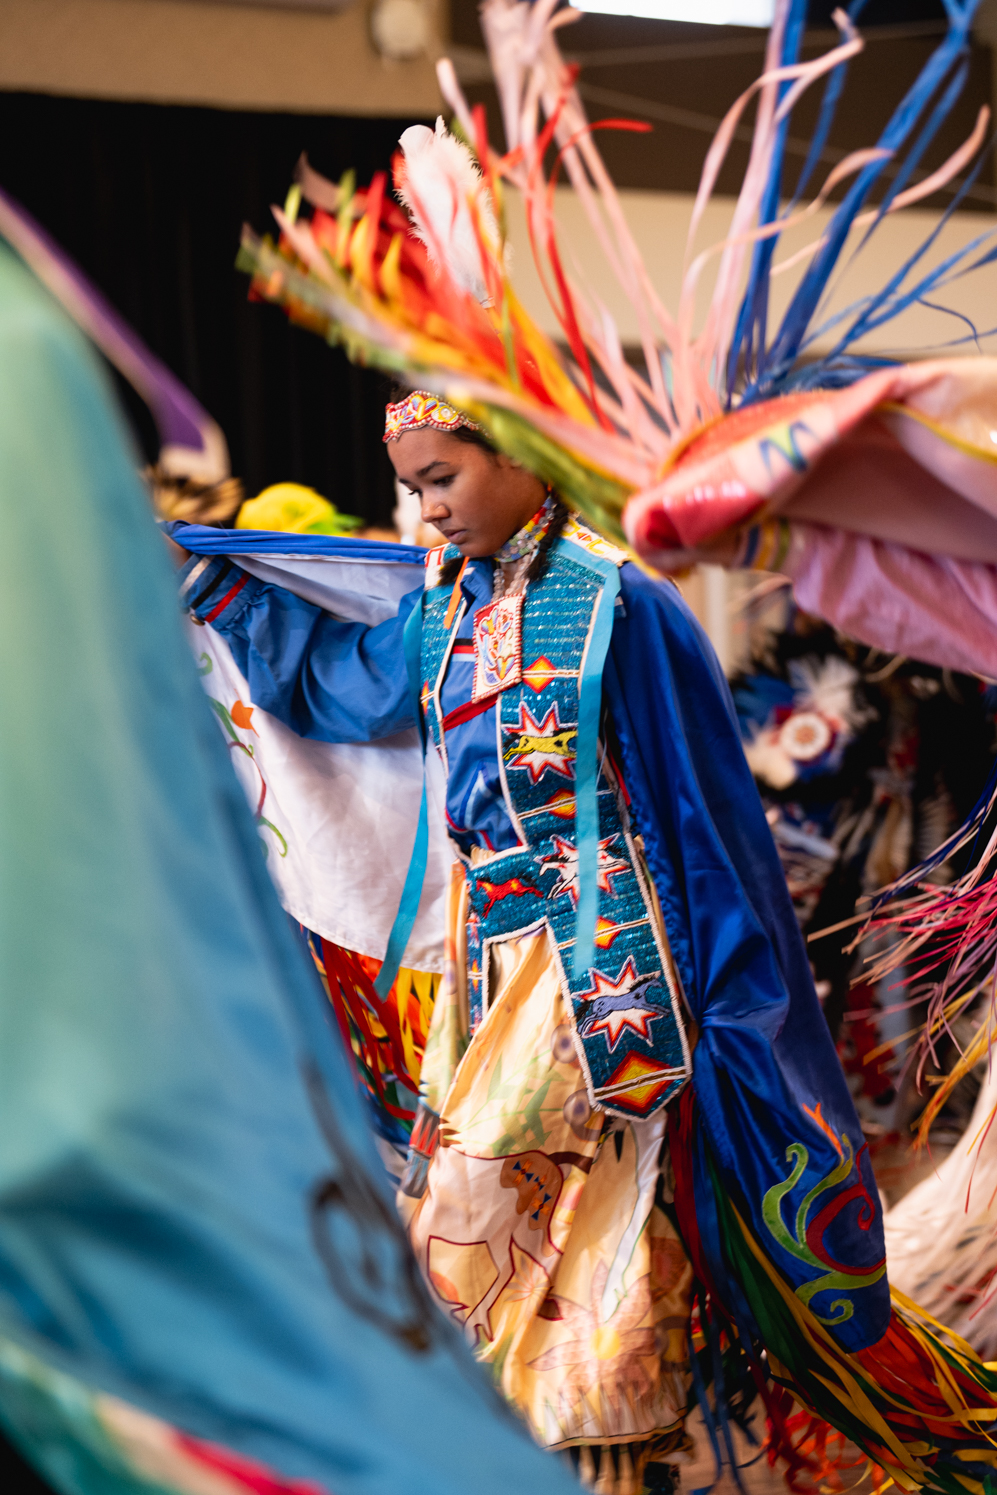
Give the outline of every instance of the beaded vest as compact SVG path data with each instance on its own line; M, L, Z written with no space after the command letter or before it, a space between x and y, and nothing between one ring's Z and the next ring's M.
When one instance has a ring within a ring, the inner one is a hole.
M634 843L621 789L602 751L596 788L598 808L596 963L579 975L572 962L579 888L574 786L581 671L607 560L620 565L626 555L570 520L549 554L546 573L520 596L478 610L475 619L475 692L495 693L498 756L506 806L521 845L472 861L460 853L469 889L467 940L471 1030L489 1009L489 947L496 942L546 927L558 964L573 1045L584 1071L591 1104L627 1118L646 1118L669 1100L689 1077L689 1059L674 976L654 923L651 891ZM421 657L422 702L433 739L447 767L440 692L466 602L448 619L452 588L436 583L440 562L459 552L448 546L430 553L423 609Z

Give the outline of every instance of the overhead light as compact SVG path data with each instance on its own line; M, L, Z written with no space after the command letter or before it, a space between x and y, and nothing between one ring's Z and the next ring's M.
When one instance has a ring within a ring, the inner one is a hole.
M774 12L774 0L572 0L576 7L584 12L693 23L768 28L772 24Z

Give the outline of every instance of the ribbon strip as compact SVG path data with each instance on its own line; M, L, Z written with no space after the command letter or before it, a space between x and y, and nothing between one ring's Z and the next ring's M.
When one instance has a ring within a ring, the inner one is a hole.
M586 555L586 563L602 573L604 580L595 608L579 681L579 715L576 745L576 844L578 855L578 897L573 965L575 978L583 977L595 962L595 936L598 911L598 873L599 819L597 790L598 772L598 740L602 701L602 676L612 634L615 603L620 590L618 566Z
M405 625L403 636L404 654L411 698L420 735L423 764L422 792L415 840L398 910L390 933L384 959L374 989L380 999L386 999L397 976L417 915L428 862L429 833L426 770L426 730L420 695L420 668L422 633L422 598L420 597Z

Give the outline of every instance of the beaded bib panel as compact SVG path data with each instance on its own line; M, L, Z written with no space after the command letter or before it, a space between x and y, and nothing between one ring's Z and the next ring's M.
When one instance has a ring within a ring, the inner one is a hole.
M521 669L509 671L515 683L499 688L496 727L506 805L522 845L472 863L462 855L470 902L467 938L472 1030L489 1009L489 947L498 941L545 927L557 957L570 1025L562 1040L572 1046L584 1070L591 1104L624 1117L646 1118L675 1095L689 1075L689 1058L674 978L651 916L651 893L634 845L625 804L608 764L600 769L597 787L599 813L597 962L578 978L573 969L578 880L574 790L580 671L603 579L588 559L585 530L576 525L569 539L561 538L551 550L545 577L526 588L520 620ZM433 554L424 602L421 674L428 725L447 766L439 691L465 603L446 627L450 588L433 584L439 563L457 551ZM603 558L614 548L592 537Z
M475 613L473 634L475 663L472 699L478 702L519 683L522 669L522 636L521 629L523 593L515 593L500 598Z

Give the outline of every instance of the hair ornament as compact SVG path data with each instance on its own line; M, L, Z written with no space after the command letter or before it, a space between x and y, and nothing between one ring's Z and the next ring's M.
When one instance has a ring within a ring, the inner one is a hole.
M460 412L437 396L425 390L415 390L400 402L387 404L384 442L395 441L408 431L429 426L449 434L461 426L474 430L481 428Z

